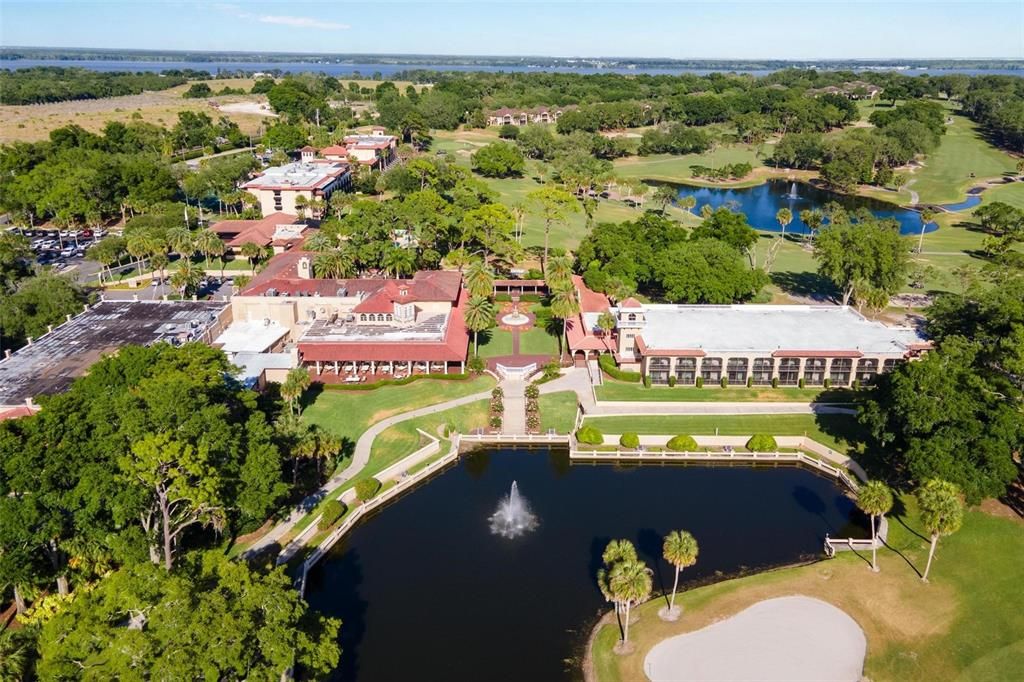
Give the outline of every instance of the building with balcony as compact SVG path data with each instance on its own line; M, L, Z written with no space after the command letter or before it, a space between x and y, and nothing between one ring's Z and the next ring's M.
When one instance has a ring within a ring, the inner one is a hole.
M315 160L315 159L268 168L256 177L243 184L242 188L257 198L264 216L279 213L298 215L296 200L301 196L308 201L319 200L327 200L333 192L348 188L352 180L348 161Z

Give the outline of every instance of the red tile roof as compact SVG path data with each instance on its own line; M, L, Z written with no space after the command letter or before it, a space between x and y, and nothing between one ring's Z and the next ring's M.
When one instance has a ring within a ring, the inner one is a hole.
M38 410L25 406L20 406L4 410L0 410L0 421L19 418L33 415Z
M602 293L596 292L588 288L584 282L582 277L578 275L573 275L572 279L579 300L581 313L599 313L609 311L609 302L607 296Z
M258 220L226 220L213 224L210 229L219 235L231 247L237 247L250 242L263 246L269 246L273 241L273 236L278 226L305 223L294 215L278 212ZM298 242L302 239L284 240L288 242Z
M347 147L340 145L332 145L320 150L320 154L325 157L330 156L337 156L348 157L348 151Z
M620 302L618 307L621 309L642 309L642 304L633 297L630 297Z

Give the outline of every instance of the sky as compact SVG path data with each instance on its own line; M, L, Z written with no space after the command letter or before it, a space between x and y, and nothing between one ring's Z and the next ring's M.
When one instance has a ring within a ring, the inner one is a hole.
M454 2L355 2L351 0L246 2L204 2L165 0L1 0L0 5L0 45L9 46L88 47L182 50L475 55L611 56L709 59L1008 58L1024 59L1024 0L963 0L940 2L917 0L821 0L801 2L777 0L636 2L493 0Z

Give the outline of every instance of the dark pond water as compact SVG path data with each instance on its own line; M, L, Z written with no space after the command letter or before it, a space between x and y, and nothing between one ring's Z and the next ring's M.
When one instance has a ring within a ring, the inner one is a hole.
M473 681L578 679L578 656L595 620L607 607L594 582L602 550L611 537L631 539L655 573L655 586L671 587L671 568L660 559L662 537L672 529L688 529L700 541L699 563L684 573L684 579L703 579L820 556L824 535L867 537L866 521L831 480L800 468L570 466L565 451L494 449L474 453L357 527L311 574L306 597L314 607L342 619L342 661L335 680L418 680ZM535 531L510 540L491 534L488 519L514 480L540 521Z
M880 218L891 218L897 220L902 234L920 234L922 224L920 214L916 211L905 209L889 203L865 197L843 195L820 189L805 183L796 183L780 180L771 180L763 184L748 188L708 188L685 185L676 185L679 197L694 196L697 202L694 212L707 203L713 208L729 206L747 215L749 223L756 229L770 231L782 231L775 215L781 208L790 208L794 219L786 228L786 233L809 234L809 228L800 220L799 212L807 209L822 208L829 202L836 202L851 212L865 207ZM934 231L938 226L933 223L927 226L926 232Z

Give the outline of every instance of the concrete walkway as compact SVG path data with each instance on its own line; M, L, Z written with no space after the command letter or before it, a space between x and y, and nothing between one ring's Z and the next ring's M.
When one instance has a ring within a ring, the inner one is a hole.
M706 402L609 401L597 402L593 409L586 411L588 416L661 415L742 415L777 414L856 414L856 410L850 407L806 402L722 402L718 401Z
M502 424L502 434L526 434L525 397L525 389L526 383L522 380L511 380L507 379L502 381L500 385L504 393L503 402L504 410Z
M811 681L856 682L861 679L866 648L866 638L859 625L845 612L821 600L803 596L789 596L759 602L734 616L694 632L670 638L655 645L645 657L644 671L652 682L676 682L685 680L784 681Z
M251 546L246 555L254 554L271 545L280 541L295 525L301 519L334 491L359 474L369 461L373 442L378 435L390 427L402 422L490 398L490 390L451 400L389 417L376 423L361 435L356 443L352 459L347 467L334 475L324 484L294 507L286 519L278 524L270 531Z

